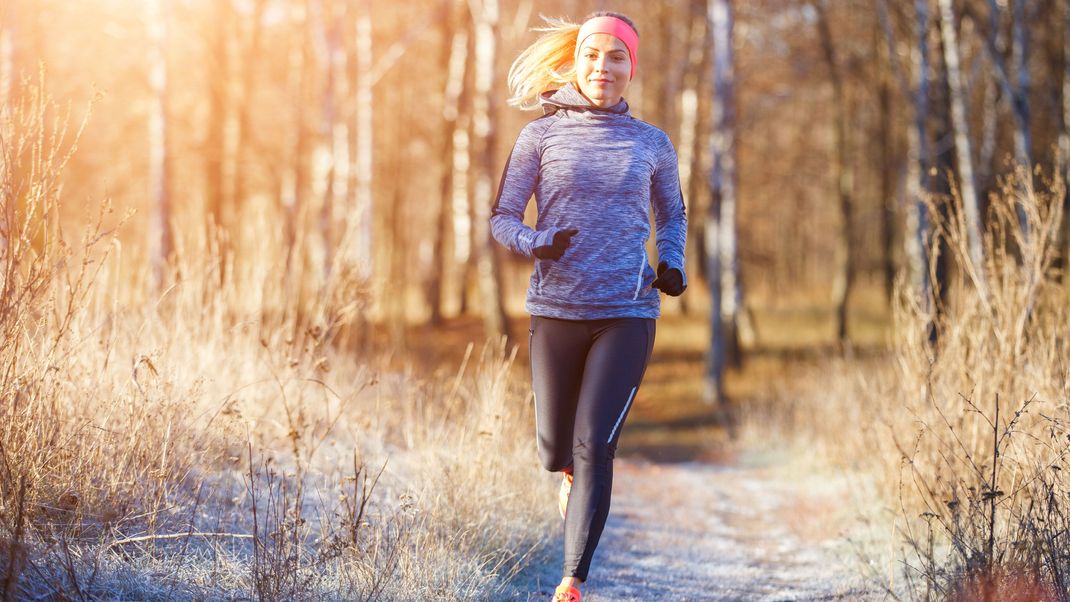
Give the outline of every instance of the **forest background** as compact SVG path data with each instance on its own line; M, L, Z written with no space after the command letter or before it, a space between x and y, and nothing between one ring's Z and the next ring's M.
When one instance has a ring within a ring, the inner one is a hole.
M1063 482L1056 471L1066 447L1021 448L1013 469L1002 470L1016 432L1060 442L1066 393L1063 261L1068 244L1064 182L1070 154L1070 1L1040 0L542 2L309 0L4 0L0 8L0 236L3 432L1 486L5 593L152 591L178 597L247 590L265 599L307 592L391 597L411 586L447 598L469 586L492 591L544 549L544 495L520 496L539 475L530 456L521 323L530 262L491 244L487 220L511 141L533 115L506 106L505 73L544 15L579 19L596 8L623 11L639 24L641 63L626 98L634 115L667 131L677 148L690 225L687 295L662 303L669 335L686 348L678 393L693 398L719 434L739 421L784 425L786 443L821 450L821 461L872 474L903 535L905 567L934 592L996 586L1005 568L1065 598L1065 530L1037 526L1031 511ZM456 492L457 475L490 475L502 502L475 510ZM155 581L129 566L166 566L177 557L183 568L173 580ZM1032 533L1049 553L1017 556L1024 533ZM754 380L772 380L761 403L747 404ZM908 527L927 512L931 547ZM776 359L757 377L744 368L772 355ZM903 501L903 459L915 488ZM1048 501L1046 526L1067 506ZM812 366L808 378L793 372L800 357ZM859 465L858 451L881 450ZM830 414L850 427L832 430Z

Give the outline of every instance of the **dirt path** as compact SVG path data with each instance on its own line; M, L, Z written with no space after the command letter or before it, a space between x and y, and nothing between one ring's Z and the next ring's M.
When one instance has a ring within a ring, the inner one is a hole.
M616 462L613 509L594 561L591 577L584 591L584 601L755 601L883 599L877 590L866 588L850 566L851 550L839 531L838 484L824 479L821 487L788 479L777 470L745 462L724 466L693 462L665 464L626 458ZM528 592L518 598L546 601L559 579L560 550L552 550L555 561L527 579Z

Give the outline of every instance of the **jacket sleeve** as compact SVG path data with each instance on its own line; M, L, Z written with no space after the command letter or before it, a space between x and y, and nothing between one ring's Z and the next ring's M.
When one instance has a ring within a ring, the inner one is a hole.
M538 232L523 223L525 209L537 186L541 161L539 145L542 133L547 125L545 121L537 119L528 124L520 133L503 170L495 203L491 213L490 224L493 237L501 244L511 250L527 257L533 257L533 248L551 244L554 236L561 228L551 228Z
M687 276L684 267L687 230L687 217L680 184L677 154L668 136L662 133L662 143L657 166L652 177L651 192L651 201L653 206L657 249L660 261L665 261L669 267L678 269L682 275L684 284L687 285Z

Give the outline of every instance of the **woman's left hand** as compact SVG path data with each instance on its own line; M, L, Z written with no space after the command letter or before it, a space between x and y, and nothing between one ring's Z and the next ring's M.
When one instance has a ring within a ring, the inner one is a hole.
M671 296L679 296L686 290L686 286L683 282L683 277L681 272L676 268L669 268L667 262L661 260L657 270L658 277L652 282L651 287L656 288Z

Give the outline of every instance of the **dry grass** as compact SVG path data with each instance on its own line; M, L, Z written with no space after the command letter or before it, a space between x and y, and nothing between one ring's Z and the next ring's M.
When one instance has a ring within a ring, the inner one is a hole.
M1029 189L1021 172L1007 182L1002 194L991 201L984 267L969 263L964 222L954 199L934 200L932 210L946 210L947 219L937 221L937 231L947 242L961 275L938 312L935 298L926 303L902 286L895 311L895 335L889 356L864 361L831 359L783 393L788 409L778 422L796 447L817 463L853 470L861 487L856 502L881 504L865 511L858 541L874 581L895 597L968 600L1070 600L1070 483L1063 470L1070 447L1070 416L1067 351L1070 346L1070 295L1052 266L1058 250L1064 186L1060 180L1046 183L1043 191ZM1027 237L1018 228L1019 209L1030 223ZM930 327L939 332L935 344L929 340ZM875 550L872 545L891 545L893 549Z
M530 446L531 409L526 384L511 378L512 355L499 344L470 349L466 361L447 377L421 374L355 348L354 321L366 307L366 289L340 257L328 275L314 268L322 254L310 240L300 241L294 275L285 276L279 221L274 207L251 207L233 237L233 251L221 279L219 256L192 215L178 215L179 248L167 281L157 291L143 256L120 243L121 225L105 202L86 225L84 209L65 206L58 181L77 140L48 99L38 95L0 116L0 184L3 188L0 251L0 328L4 335L0 356L0 585L5 599L205 598L446 600L495 597L554 523L552 492Z

